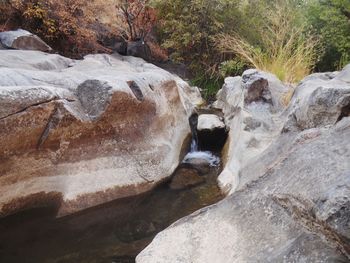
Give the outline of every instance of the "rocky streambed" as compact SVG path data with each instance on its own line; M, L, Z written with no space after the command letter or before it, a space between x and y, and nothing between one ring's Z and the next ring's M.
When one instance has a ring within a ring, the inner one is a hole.
M174 178L180 177L182 178L162 184L152 191L138 196L121 199L62 218L56 218L57 210L45 208L33 209L10 216L0 220L0 262L26 262L30 263L47 262L69 262L74 263L79 262L124 263L135 262L135 258L152 240L156 234L181 218L201 208L217 202L224 197L217 184L217 176L221 169L221 166L213 167L202 165L199 169L185 165L181 165L174 174Z
M191 131L197 131L197 124L191 128L188 120L202 100L198 89L190 86L179 78L140 59L115 55L90 55L81 60L73 60L56 55L35 51L8 50L0 50L0 175L0 262L135 262L135 256L150 243L155 235L179 219L201 208L217 202L224 197L217 183L217 178L222 169L220 157L222 147L200 146L181 163L190 148ZM216 124L204 130L209 134L216 131ZM207 152L199 152L199 147L205 150L213 150L217 156ZM219 130L226 130L221 121ZM26 35L24 41L32 36Z
M314 262L350 262L350 64L339 72L319 73L308 76L295 87L283 83L271 74L252 69L240 76L227 78L211 109L196 111L202 100L199 90L177 77L140 59L115 55L90 55L81 60L74 60L37 51L8 50L7 47L20 48L28 41L34 45L38 39L31 35L16 32L2 35L3 49L0 54L0 262L135 262L139 263ZM222 159L218 167L218 158L207 150L221 154ZM44 47L38 42L37 47Z

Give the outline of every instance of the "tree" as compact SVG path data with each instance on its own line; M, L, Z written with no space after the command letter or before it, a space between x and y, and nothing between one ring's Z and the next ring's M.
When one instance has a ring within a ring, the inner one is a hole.
M318 70L323 71L336 70L342 68L345 64L350 63L350 0L315 0L310 3L308 10L308 17L311 31L312 29L323 38L321 43L325 50L324 54L317 66Z
M171 1L165 0L154 0L153 3L158 15L159 20L157 27L162 47L167 49L173 61L183 63L187 65L192 73L195 84L205 88L210 93L215 93L222 83L217 82L219 65L222 60L220 52L215 48L215 39L217 34L226 30L225 25L229 25L233 27L238 20L235 13L237 10L236 6L238 1L232 0L175 0Z
M127 26L127 31L128 40L132 41L141 40L145 40L147 36L151 31L156 21L156 13L154 9L149 6L149 0L123 0L120 5L117 6L122 13L124 21Z

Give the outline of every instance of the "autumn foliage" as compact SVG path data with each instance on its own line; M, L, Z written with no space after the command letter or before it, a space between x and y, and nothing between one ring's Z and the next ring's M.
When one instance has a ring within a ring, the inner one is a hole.
M122 0L119 6L119 10L120 10L123 17L124 24L128 26L126 29L128 40L132 41L141 40L145 40L157 21L156 12L154 9L149 6L149 0Z

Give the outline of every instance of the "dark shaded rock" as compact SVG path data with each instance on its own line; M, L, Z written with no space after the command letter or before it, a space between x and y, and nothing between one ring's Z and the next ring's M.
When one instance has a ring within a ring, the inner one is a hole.
M271 94L268 88L268 80L263 78L253 78L255 79L251 79L245 83L245 88L247 89L247 93L245 99L245 103L251 103L257 101L261 101L261 100L265 102L271 103Z
M128 85L135 96L139 101L143 101L144 99L143 93L142 92L140 88L136 82L134 81L127 81Z
M104 112L111 97L111 93L108 92L113 88L105 82L97 80L87 80L78 86L76 92L80 102L86 113L90 118L97 118Z
M131 56L139 57L144 59L147 61L152 61L151 51L149 47L145 41L143 41L139 40L141 41L128 42L127 45L127 50L126 55Z

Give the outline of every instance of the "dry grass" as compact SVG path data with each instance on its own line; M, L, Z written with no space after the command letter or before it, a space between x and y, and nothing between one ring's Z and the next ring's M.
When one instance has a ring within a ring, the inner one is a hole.
M319 41L313 36L305 37L304 31L303 27L298 27L295 25L293 15L288 15L289 13L286 6L282 4L276 4L275 8L266 15L265 25L262 25L260 31L258 31L258 38L260 41L260 47L258 48L252 45L246 40L238 35L221 35L217 44L220 50L225 53L233 53L248 64L258 69L270 72L274 74L284 82L294 83L300 80L311 72L314 67L317 60L318 51L316 48Z

